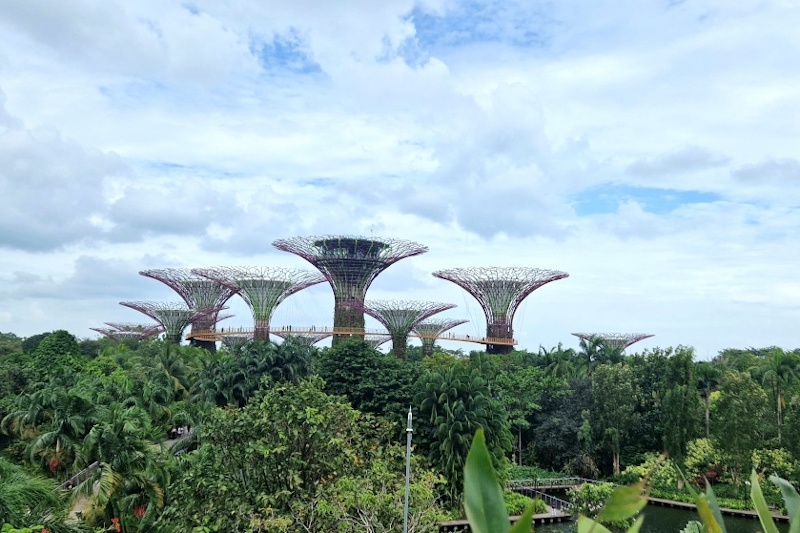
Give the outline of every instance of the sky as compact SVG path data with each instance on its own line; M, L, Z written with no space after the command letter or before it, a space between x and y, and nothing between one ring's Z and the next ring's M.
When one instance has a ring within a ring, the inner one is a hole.
M272 248L273 240L308 235L357 235L406 239L427 245L428 253L397 262L375 280L366 298L450 302L459 306L440 315L471 320L452 331L478 337L486 331L479 305L458 286L430 275L439 269L498 266L533 267L566 271L570 276L536 290L522 303L514 324L519 349L579 345L572 332L654 334L628 350L686 345L706 360L725 348L800 347L800 207L800 1L656 0L466 0L234 1L3 0L0 4L0 331L26 336L62 328L87 339L105 322L149 322L148 318L118 303L127 300L178 301L177 295L163 284L137 274L142 269L229 265L313 268L301 258ZM333 299L328 285L318 285L288 298L277 310L274 325L331 324ZM228 326L253 324L247 307L232 299ZM448 348L476 349L477 345L441 343Z

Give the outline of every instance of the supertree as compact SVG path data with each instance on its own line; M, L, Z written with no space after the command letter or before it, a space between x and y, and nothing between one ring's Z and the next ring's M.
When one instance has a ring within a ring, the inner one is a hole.
M315 266L327 279L334 293L335 304L333 328L363 330L365 323L362 308L367 290L378 274L399 260L429 251L427 247L411 241L389 238L349 236L307 236L273 241L273 246L281 250L296 254ZM335 334L333 338L334 345L347 335Z
M376 349L383 344L391 340L391 337L387 335L374 335L368 334L364 336L364 341L368 343L371 346Z
M599 339L606 348L615 349L623 350L635 343L647 338L653 337L653 334L633 333L573 333L571 334L587 342L593 339Z
M277 267L216 267L210 268L192 269L195 274L210 279L227 286L239 294L251 310L254 320L254 340L269 341L270 323L273 314L278 305L287 297L305 288L324 281L323 277L319 274L303 270Z
M512 350L514 314L522 301L533 291L550 282L568 277L567 273L561 271L521 267L476 267L474 268L458 268L433 272L434 276L457 284L473 296L483 308L487 322L487 340L496 339L503 342L487 344L487 353L508 353Z
M157 324L140 324L124 323L106 322L107 328L89 328L107 337L121 342L128 341L140 341L162 333L164 330L162 326Z
M240 348L249 342L253 341L252 335L248 334L222 334L220 338L223 345L233 352L237 352L239 348Z
M134 309L147 315L157 322L164 328L166 340L171 343L180 344L183 332L192 320L198 314L197 310L190 308L183 302L164 302L142 301L128 301L119 303L122 305Z
M159 281L170 287L183 299L187 306L201 312L191 321L191 332L195 333L214 329L217 322L222 319L218 316L218 312L223 306L237 291L214 280L200 276L185 268L165 268L139 271L139 274ZM192 339L190 343L213 351L217 345L214 341Z
M271 334L281 338L285 340L290 337L302 343L310 346L332 335L332 333L310 333L300 332L296 333L285 331L271 331Z
M418 323L440 312L454 308L455 304L420 301L399 301L378 300L366 302L359 308L383 324L390 333L393 353L399 358L405 358L408 335Z
M413 327L413 331L419 336L422 341L423 356L429 356L433 354L435 342L444 332L469 321L462 319L440 319L434 318L432 319L423 321L418 323Z

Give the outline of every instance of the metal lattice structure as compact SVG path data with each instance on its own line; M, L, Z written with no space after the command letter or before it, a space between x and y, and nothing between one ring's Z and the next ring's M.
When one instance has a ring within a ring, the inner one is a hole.
M224 334L220 337L223 345L233 352L235 352L240 348L253 340L252 335L236 334Z
M392 339L389 335L374 335L368 334L364 336L364 341L368 343L371 346L376 349L383 344Z
M588 342L593 339L598 339L607 347L613 349L625 349L635 343L654 336L653 334L635 333L572 333L572 335L584 340Z
M157 324L142 324L124 323L106 322L105 324L111 327L105 328L89 328L109 338L119 341L140 341L162 333L164 330L162 326Z
M189 269L181 268L165 268L139 271L140 275L160 281L175 291L189 307L205 313L198 314L192 322L192 332L212 330L218 321L223 320L217 314L225 304L237 291L214 280L197 275ZM215 348L215 343L211 341L197 341L192 339L193 344L197 344L210 349Z
M179 344L184 330L197 315L198 311L189 307L183 302L128 301L119 303L122 305L134 309L150 317L157 322L164 328L166 341L173 343Z
M271 318L278 305L287 297L301 290L326 280L320 274L304 270L278 267L216 267L212 268L193 269L194 274L216 281L234 290L246 303L251 310L254 321L254 340L269 340Z
M423 356L428 356L433 354L435 342L443 333L457 326L468 322L468 320L462 319L438 319L435 318L423 321L418 323L413 327L413 331L419 336L422 341L423 352Z
M360 308L366 313L380 322L389 331L393 345L392 350L395 355L400 358L405 358L408 335L418 323L442 311L454 308L455 304L420 301L402 301L376 300L367 302Z
M567 273L562 271L523 267L476 267L472 268L458 268L433 272L434 276L457 284L473 296L480 304L484 311L487 322L487 338L513 339L513 319L517 309L523 300L535 290L548 283L568 277ZM487 353L509 353L513 346L501 344L487 344Z
M400 239L352 236L310 236L277 240L272 243L278 249L298 255L316 267L329 282L334 293L335 307L333 328L355 328L363 330L365 323L362 309L367 290L378 274L399 260L424 253L429 250L426 246L410 241ZM334 334L333 343L335 344L344 336Z
M331 336L333 333L306 333L304 332L296 333L285 331L271 331L271 334L281 338L285 340L290 337L304 344L313 345L322 340Z

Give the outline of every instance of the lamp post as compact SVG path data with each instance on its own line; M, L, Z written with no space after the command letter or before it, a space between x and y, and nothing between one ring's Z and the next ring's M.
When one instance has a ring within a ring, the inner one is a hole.
M412 423L412 416L411 407L409 408L407 419L407 426L406 430L407 436L406 465L405 488L404 522L403 532L408 533L409 496L410 488L410 470L411 448L412 432L413 434Z

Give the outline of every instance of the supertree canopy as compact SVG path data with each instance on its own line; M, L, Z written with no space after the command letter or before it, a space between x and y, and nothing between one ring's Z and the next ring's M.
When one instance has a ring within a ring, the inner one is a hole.
M450 281L460 286L477 299L484 311L487 322L487 338L512 341L513 337L513 317L520 303L533 291L550 282L568 277L567 273L561 271L521 267L477 267L473 268L458 268L433 272L434 276ZM512 344L487 344L487 351L491 353L509 353L512 349Z
M193 269L195 274L218 282L227 286L239 294L251 310L254 320L254 340L269 340L271 318L278 305L287 297L303 289L315 284L323 282L324 278L319 274L303 270L275 267L217 267L213 268Z
M198 313L198 311L189 307L183 302L164 302L142 301L128 301L126 302L120 302L121 305L132 308L145 314L160 324L164 329L167 341L172 343L179 344L184 330Z
M647 338L655 336L651 334L635 333L573 333L571 334L588 342L593 339L599 339L607 348L623 350L633 344Z
M222 344L230 350L236 352L240 348L253 340L252 335L246 334L221 334L221 340Z
M334 293L335 304L334 317L334 329L342 328L364 330L364 315L362 308L367 290L378 274L396 262L407 257L418 255L428 251L428 247L410 241L390 238L347 236L309 236L278 240L272 243L278 249L299 255L320 270L330 284ZM333 340L334 344L347 335L335 334Z
M423 356L428 356L433 354L435 342L444 332L469 321L462 319L441 319L434 318L417 323L412 330L422 339Z
M364 341L368 343L371 346L376 349L383 344L391 340L391 337L387 335L376 335L368 334L364 336Z
M120 341L136 341L143 340L161 333L165 330L158 324L143 324L117 323L107 322L108 328L89 328L107 337Z
M300 332L278 331L271 331L272 334L285 340L291 337L299 342L310 346L332 335L332 333L312 333Z
M194 308L201 312L191 321L192 332L212 330L220 319L218 313L226 302L235 294L235 290L214 280L197 275L189 269L167 268L163 269L153 269L140 271L139 274L162 282L174 290L190 308ZM214 341L200 341L192 338L193 344L213 350L215 346Z
M365 302L362 307L363 311L382 323L390 333L393 345L393 353L400 358L405 358L408 335L417 324L435 314L454 307L454 304L418 301L397 301L378 300Z

